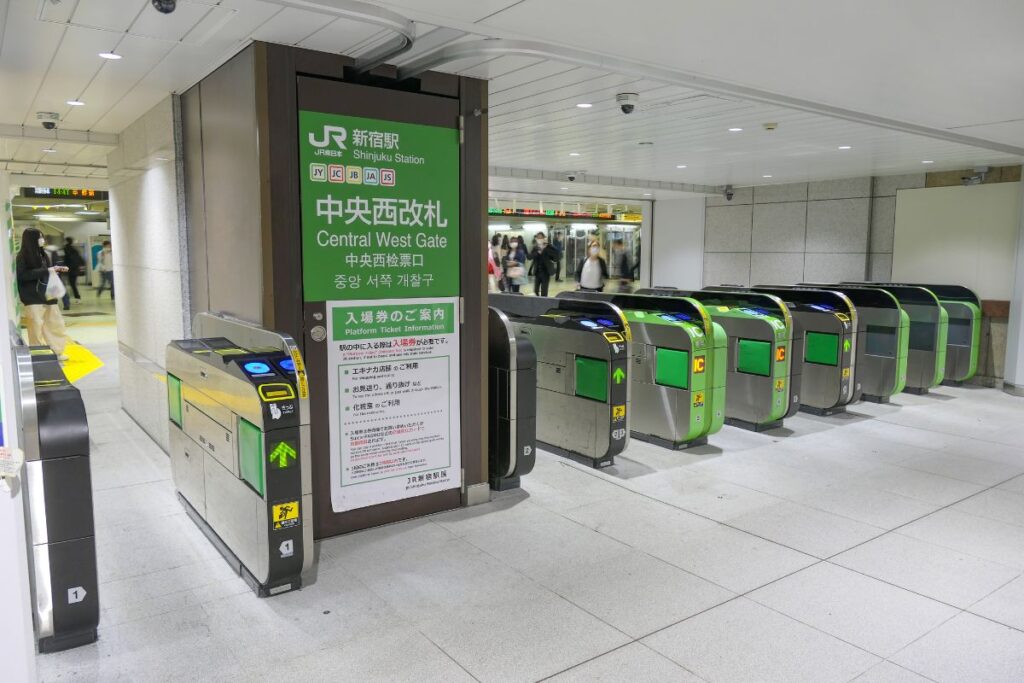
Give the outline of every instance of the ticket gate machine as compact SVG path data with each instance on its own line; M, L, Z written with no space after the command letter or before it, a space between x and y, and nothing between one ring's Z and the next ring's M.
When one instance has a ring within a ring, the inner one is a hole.
M721 326L711 320L701 304L692 299L592 292L562 292L558 297L608 302L620 308L629 322L632 335L631 397L632 413L630 424L632 437L676 450L706 444L708 435L720 430L725 418L725 394L727 337Z
M841 292L855 304L862 330L857 347L855 377L863 400L879 403L888 403L891 396L901 392L905 388L909 335L909 317L892 295L884 290L868 287L832 284L808 284L794 286L799 289L804 287L832 289Z
M537 442L539 447L597 468L614 464L614 457L626 448L629 438L629 386L630 329L622 313L616 306L604 302L524 296L509 294L489 294L489 305L507 315L517 338L523 336L532 342L536 354L537 372Z
M525 335L516 335L512 323L506 315L492 306L489 310L488 327L489 428L488 435L489 480L492 489L501 491L518 487L522 476L532 471L536 458L537 359L532 343Z
M976 374L981 341L981 301L973 291L965 287L957 285L940 285L920 284L915 286L923 287L934 293L949 316L946 350L946 361L943 384L959 385L970 379Z
M946 364L946 353L948 329L948 314L934 293L924 287L873 283L842 283L879 288L892 294L909 317L909 331L906 392L923 394L943 381Z
M204 312L197 316L192 328L197 338L170 342L166 351L172 477L187 513L259 597L266 597L302 587L301 573L311 567L314 557L309 443L308 396L303 360L291 337Z
M38 651L42 653L61 651L96 641L100 613L89 448L89 429L85 409L78 389L68 382L56 356L48 347L26 347L15 328L11 336L18 386L16 411L22 431L21 445L26 457L23 478L34 624Z
M861 391L855 377L855 371L860 335L864 330L853 302L842 293L834 290L758 285L748 289L778 296L784 300L803 335L803 358L792 357L792 364L802 363L800 398L800 410L820 415L829 415L844 411L846 405L859 399ZM723 288L706 288L712 291Z
M763 431L781 426L783 419L799 410L799 374L791 374L790 357L795 353L799 356L802 352L799 335L794 335L792 318L788 309L778 297L762 293L727 291L689 291L658 287L638 290L637 294L693 298L703 305L713 321L721 325L728 336L725 423L754 431Z

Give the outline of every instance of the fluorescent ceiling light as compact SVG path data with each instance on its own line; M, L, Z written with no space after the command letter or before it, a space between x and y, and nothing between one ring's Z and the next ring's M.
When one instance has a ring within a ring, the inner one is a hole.
M736 127L732 127L727 130L730 132L742 132L744 128Z
M683 169L687 168L687 165L683 164L679 164L681 165L676 165L676 168L679 169Z
M925 164L932 164L935 162L932 160L924 160L920 163Z
M111 60L118 60L123 59L121 55L111 52L103 52L98 54L98 56L104 59Z
M652 193L646 192L642 194L644 195L642 196L651 196Z
M580 156L580 153L576 152L570 152L569 155L571 157L576 157Z
M840 150L848 150L852 149L852 146L848 145L842 145L837 147Z
M69 100L65 103L70 106L84 106L85 104L84 102L76 99L72 100Z
M570 188L566 187L562 187L559 189L563 190L567 190Z
M588 109L594 106L590 103L577 103L575 107L583 109Z
M57 152L57 150L53 148L49 148L44 148L43 147L42 152L47 153L53 153Z
M766 174L761 176L763 177L761 178L766 178L766 179L774 177L770 174Z

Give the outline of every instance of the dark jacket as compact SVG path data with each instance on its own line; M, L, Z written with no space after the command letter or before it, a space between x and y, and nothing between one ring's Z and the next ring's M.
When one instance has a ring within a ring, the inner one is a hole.
M56 304L57 300L47 300L45 295L51 263L49 256L43 249L39 249L42 266L34 268L24 263L20 255L16 261L16 269L19 297L24 305L35 305Z
M556 273L556 265L559 258L558 251L551 244L546 244L544 248L540 249L535 245L528 254L528 258L534 261L533 270L535 276L541 279L549 279Z
M69 274L74 275L80 274L80 270L86 264L76 247L67 244L64 248L64 265L69 268Z
M609 274L607 264L603 258L599 256L598 259L601 273L602 283L609 279ZM576 270L576 282L581 283L583 268L588 258L584 258L579 261Z

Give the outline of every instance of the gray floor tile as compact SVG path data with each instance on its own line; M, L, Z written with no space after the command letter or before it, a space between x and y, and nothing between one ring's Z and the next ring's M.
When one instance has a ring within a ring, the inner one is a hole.
M997 488L981 492L955 505L953 509L963 512L1020 526L1024 526L1024 495L1010 491Z
M573 683L596 682L616 683L632 680L648 683L700 683L703 679L696 676L641 643L636 642L614 650L553 677L549 681L560 683Z
M1019 476L1010 481L997 487L1001 490L1006 490L1022 494L1024 494L1024 476Z
M784 501L756 513L749 513L731 520L729 524L757 535L819 558L825 558L881 535L885 530L867 524L795 503Z
M891 533L831 558L831 562L931 598L962 608L966 608L1012 579L1020 570L897 533Z
M995 683L1018 683L1024 679L1024 633L970 614L962 613L890 659L896 663L940 683L959 683L965 681Z
M820 510L865 523L883 529L889 530L935 511L939 506L878 489L843 482L825 487L794 498L795 502Z
M724 480L771 495L784 498L794 496L818 488L836 480L834 477L786 466L768 461L758 463L755 452L749 452L739 457L730 457L695 465L691 469L695 472Z
M883 661L855 679L853 683L929 683L929 679L890 662L888 661Z
M1024 631L1024 577L1019 577L995 591L969 608L971 612L998 622Z
M639 551L629 550L618 556L580 567L579 572L567 573L544 582L547 587L583 609L631 636L637 638L677 622L732 598L735 594L667 563Z
M1024 527L1009 524L968 514L951 509L944 509L900 529L898 533L920 539L974 556L1010 566L1024 569Z
M986 486L992 486L1024 473L1024 467L994 461L984 458L948 453L935 453L913 458L903 462L899 466L927 472Z
M823 683L851 680L880 661L878 657L744 598L739 598L644 639L645 644L708 681L750 682Z
M724 521L740 515L762 509L780 501L780 498L714 477L694 474L689 468L683 471L668 472L636 479L630 482L633 488L647 495L688 511L719 521Z
M479 680L531 681L560 672L630 642L629 637L554 594L546 593L493 601L491 605L473 607L421 624L422 633Z
M541 451L538 456L534 471L522 480L522 488L528 495L531 502L547 509L560 512L603 500L621 499L630 495L628 490L605 478L592 470L586 471L563 458Z
M671 543L686 534L713 529L719 525L715 522L676 508L671 505L642 497L637 497L626 505L610 501L591 504L568 512L567 517L605 536L616 539L626 545L647 550Z
M863 485L941 506L952 504L984 489L984 486L922 471L896 466L881 466L875 471L853 482L857 485Z
M958 613L957 609L829 563L819 563L749 594L749 598L845 641L882 657L891 655Z

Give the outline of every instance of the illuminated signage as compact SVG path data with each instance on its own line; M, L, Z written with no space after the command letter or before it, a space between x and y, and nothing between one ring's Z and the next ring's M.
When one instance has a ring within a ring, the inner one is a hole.
M21 196L29 198L67 198L97 200L108 200L108 192L99 190L79 188L34 187L33 187L23 187Z
M637 223L642 221L641 215L631 213L625 214L581 212L549 209L543 210L528 208L515 209L490 207L487 214L491 216L537 218L601 220Z

